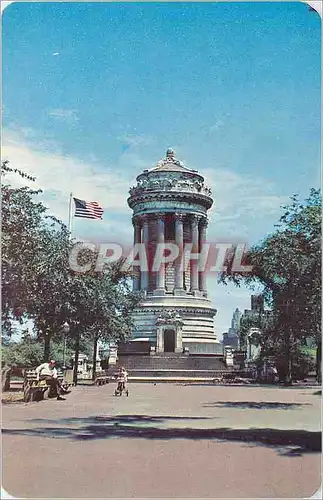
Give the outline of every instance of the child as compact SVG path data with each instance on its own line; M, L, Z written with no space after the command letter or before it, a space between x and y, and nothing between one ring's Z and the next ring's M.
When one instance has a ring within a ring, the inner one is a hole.
M117 375L117 381L118 383L117 390L121 392L126 389L126 385L128 378L128 374L124 367L120 367L118 372Z

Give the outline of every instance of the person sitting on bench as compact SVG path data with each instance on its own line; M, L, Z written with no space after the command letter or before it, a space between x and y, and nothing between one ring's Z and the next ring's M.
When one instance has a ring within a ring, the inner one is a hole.
M56 392L57 396L57 400L66 400L61 395L62 393L66 393L58 379L58 375L57 371L55 367L55 360L50 360L50 362L39 365L36 369L37 380L45 380L48 386Z

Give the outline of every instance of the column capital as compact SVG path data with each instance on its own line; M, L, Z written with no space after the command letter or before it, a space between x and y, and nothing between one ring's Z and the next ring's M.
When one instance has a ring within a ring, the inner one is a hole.
M178 221L183 221L185 219L186 215L187 214L179 213L175 213L174 216L175 220Z
M205 227L205 229L208 225L209 221L207 217L201 217L200 222L199 222L201 227Z
M140 217L136 216L133 216L132 219L132 223L134 227L141 227L141 217L139 216Z
M165 213L163 212L158 212L154 214L154 218L156 218L158 220L164 221L165 219Z
M147 223L150 218L149 214L143 214L138 217L138 218L141 224L146 223Z
M201 217L200 215L192 214L190 217L190 218L192 225L196 225L197 226L199 224Z

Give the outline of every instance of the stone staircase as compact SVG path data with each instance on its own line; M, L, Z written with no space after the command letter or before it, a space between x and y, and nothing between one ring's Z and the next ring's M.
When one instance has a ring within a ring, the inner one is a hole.
M222 356L207 356L181 355L173 353L164 353L154 356L136 355L124 356L120 355L118 364L125 367L129 375L129 381L161 381L165 382L182 381L211 381L215 378L221 376L221 374L231 372L224 363Z

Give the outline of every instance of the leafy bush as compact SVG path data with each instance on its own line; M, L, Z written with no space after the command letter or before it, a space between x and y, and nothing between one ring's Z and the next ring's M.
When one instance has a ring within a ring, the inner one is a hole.
M299 351L294 357L292 365L292 378L295 380L301 380L307 377L309 373L314 372L316 367L315 357L310 350L305 348Z
M2 363L5 365L29 368L32 368L37 366L43 362L44 350L44 344L36 339L27 338L20 341L21 342L9 343L8 345L2 346ZM63 365L63 343L53 342L51 345L50 358L56 361L57 366L62 367ZM66 347L65 356L66 365L70 365L69 361L73 356L73 351Z
M43 346L37 340L33 339L29 339L19 342L15 343L11 343L6 346L2 346L2 363L12 366L25 367L33 367L37 366L42 362L43 356Z

